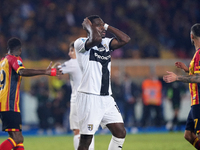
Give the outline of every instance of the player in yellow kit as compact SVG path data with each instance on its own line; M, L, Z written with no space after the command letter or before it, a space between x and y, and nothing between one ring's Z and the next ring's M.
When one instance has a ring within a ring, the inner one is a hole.
M185 131L184 135L185 139L189 142L198 150L200 150L200 24L199 23L195 24L191 27L191 33L190 35L191 41L195 48L195 53L190 63L189 68L183 63L181 62L176 62L175 65L186 72L190 74L188 75L183 75L181 76L176 74L172 72L168 72L168 74L164 76L163 75L163 80L168 83L179 81L187 83L189 83L189 88L191 96L191 108L187 119Z
M21 79L22 76L48 75L55 76L56 74L60 75L62 73L54 68L51 68L52 62L50 64L46 70L25 69L23 62L20 56L20 55L22 51L22 46L21 41L17 38L12 38L10 39L9 39L7 44L8 48L8 53L0 62L0 117L2 121L3 125L2 130L8 132L9 136L9 138L3 142L0 146L0 150L12 150L10 149L19 150L24 150L23 142L22 127L21 115L19 107L19 94Z

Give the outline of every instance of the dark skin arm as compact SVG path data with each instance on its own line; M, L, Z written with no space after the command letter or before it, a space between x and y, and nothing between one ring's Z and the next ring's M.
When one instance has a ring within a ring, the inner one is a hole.
M108 31L115 35L116 37L111 43L111 48L114 50L119 48L123 46L128 43L131 39L128 35L121 31L116 28L112 27L113 26L108 26L107 32Z
M30 69L20 69L18 73L20 76L26 76L27 77L39 75L50 75L51 74L51 70L52 62L50 62L50 63L46 70L42 70ZM57 68L57 75L61 75L62 74Z
M30 69L20 69L18 73L20 76L26 76L27 77L39 75L50 75L50 71L46 70L42 70Z

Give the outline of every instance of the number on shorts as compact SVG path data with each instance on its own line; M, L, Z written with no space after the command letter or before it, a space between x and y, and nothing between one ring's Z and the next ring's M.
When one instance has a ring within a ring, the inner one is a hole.
M195 124L194 128L196 129L198 121L198 119L194 119Z
M114 106L117 108L117 109L120 114L120 111L117 105Z
M0 91L4 89L6 81L6 74L4 70L1 70L0 73Z

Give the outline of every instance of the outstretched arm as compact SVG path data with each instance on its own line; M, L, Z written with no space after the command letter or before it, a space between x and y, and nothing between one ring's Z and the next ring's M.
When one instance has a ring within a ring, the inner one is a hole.
M200 74L189 75L183 76L179 76L172 72L167 71L168 75L164 75L163 78L163 79L166 83L170 83L175 81L179 81L187 83L200 83Z
M52 62L50 62L50 63L46 70L42 70L30 69L20 69L18 73L20 76L25 76L27 77L39 75L45 75L54 76L63 74L59 71L59 70L55 68L51 68L52 64Z
M119 48L128 43L131 39L128 35L121 31L116 28L112 27L113 26L109 26L107 27L107 31L108 31L115 35L116 37L111 43L111 48L114 50ZM108 24L104 25L104 28L106 25Z
M187 83L200 83L200 74L196 74L192 75L182 76L177 76L177 81L181 81Z

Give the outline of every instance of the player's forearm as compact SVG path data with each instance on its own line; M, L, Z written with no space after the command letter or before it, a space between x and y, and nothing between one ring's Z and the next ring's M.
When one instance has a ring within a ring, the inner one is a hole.
M119 43L122 43L120 45L122 46L128 43L131 39L128 35L116 28L109 25L107 31L108 31L115 35Z
M195 74L193 75L181 76L177 76L177 81L179 81L187 83L200 83L200 75L199 74Z
M26 76L27 77L31 76L44 75L50 75L50 73L45 70L41 70L29 69L20 69L19 71L19 75L22 76Z

